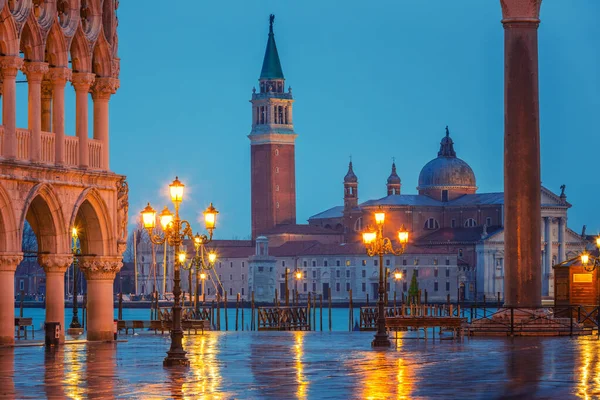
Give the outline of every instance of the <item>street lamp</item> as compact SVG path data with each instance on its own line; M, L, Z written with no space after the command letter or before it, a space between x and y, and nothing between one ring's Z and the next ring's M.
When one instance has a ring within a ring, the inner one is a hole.
M78 258L77 256L81 255L80 243L79 242L78 230L76 227L72 227L71 235L72 243L71 249L74 256L73 259L73 305L72 314L73 312L72 320L68 328L75 330L71 332L77 331L81 334L81 325L78 319L78 299L77 299L79 271L78 266Z
M195 310L197 315L199 311L199 298L198 287L201 279L206 279L206 274L202 272L204 278L201 277L200 271L208 271L214 267L217 256L215 252L209 251L207 252L205 247L212 239L204 235L200 235L198 232L193 238L195 254L187 264L185 259L188 255L184 252L179 254L183 254L183 260L181 263L182 268L192 271L197 270L196 277ZM216 211L212 205L208 208L212 208L210 220L210 226L213 228L206 228L209 229L214 229L215 222L214 215L216 215ZM205 224L209 227L209 222L206 222L207 209L205 212ZM190 302L191 300L191 286L190 284Z
M378 308L377 325L377 332L372 343L372 347L389 347L390 343L386 329L385 313L384 306L384 298L386 291L384 284L384 279L383 256L386 254L400 255L404 253L409 235L403 224L397 234L398 242L401 247L397 250L393 248L391 240L383 235L383 231L385 220L385 214L380 208L375 214L375 220L377 225L377 229L368 228L362 235L365 246L369 257L379 256L379 291L378 289L379 298L377 304Z
M183 198L184 186L177 177L169 186L171 199L175 208L175 214L171 213L166 206L159 215L160 223L164 235L161 236L152 232L156 224L156 211L148 204L141 213L142 222L152 243L162 245L166 243L174 248L176 253L174 268L173 288L174 300L172 311L171 345L166 357L163 362L163 366L189 366L189 361L186 357L186 353L183 349L182 344L183 332L181 328L181 311L180 298L181 294L180 281L180 269L186 265L186 255L182 247L184 239L195 240L191 226L188 221L179 218L179 208ZM204 235L201 236L207 243L211 241L216 224L216 216L218 212L211 203L210 207L204 212L205 226L208 232L208 236Z
M298 285L298 280L299 282L302 278L302 274L301 270L297 269L296 269L293 274L293 275L295 279L295 290L296 302L296 306L299 306L299 302Z

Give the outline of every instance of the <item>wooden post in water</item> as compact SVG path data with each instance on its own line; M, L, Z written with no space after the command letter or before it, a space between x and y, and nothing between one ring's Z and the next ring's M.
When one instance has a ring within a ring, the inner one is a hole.
M398 292L394 291L394 304L393 302L394 310L394 314L396 314L396 309L397 305L396 300L397 293Z
M275 289L274 302L274 307L278 307L278 291L279 290Z
M85 327L87 324L87 293L85 293L83 299L83 309L82 328L86 328Z
M500 308L500 292L497 292L497 307Z
M20 293L20 317L23 318L24 312L24 298L25 294L24 290L21 290ZM74 297L75 296L78 294L74 293Z
M235 326L235 330L238 331L238 317L239 311L240 295L241 294L237 293L236 308L236 313Z
M332 305L331 292L331 288L328 288L328 305L329 327L329 331L333 330L332 329Z
M321 293L319 296L320 314L320 331L323 331L323 315L322 317L323 310L323 306L322 302L323 296Z
M350 288L349 293L349 331L352 331L352 318L353 320L352 311L353 306L352 301L352 291Z
M122 292L119 292L118 303L118 320L123 320L123 299ZM74 295L76 295L75 293Z
M317 331L316 326L316 293L313 293L313 330Z
M307 320L309 328L309 331L312 330L311 327L310 305L311 307L310 291L308 294L307 300L308 298L307 305Z
M424 291L424 303L427 304L428 304L428 293L426 289Z
M484 318L486 318L486 297L484 293L483 298L483 306Z
M366 296L366 307L369 307L369 294L367 291Z
M251 296L251 322L250 329L251 331L255 330L255 314L254 310L255 306L254 295L254 291L252 291Z
M217 330L221 331L221 326L220 321L221 323L220 309L221 295L217 293L216 310L217 329Z
M242 298L241 303L241 321L242 329L240 330L244 331L244 302Z
M227 306L227 293L225 290L224 295L224 309L225 327L225 331L228 331L228 323Z

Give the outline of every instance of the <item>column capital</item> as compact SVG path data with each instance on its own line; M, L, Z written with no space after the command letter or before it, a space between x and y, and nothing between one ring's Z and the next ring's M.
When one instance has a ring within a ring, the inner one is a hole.
M2 56L0 59L0 69L3 77L16 77L18 72L23 65L23 59L17 56Z
M71 83L73 87L74 87L76 91L88 92L95 79L95 74L91 73L86 73L80 72L78 73L73 73Z
M41 91L42 99L52 99L53 89L52 84L49 80L45 79L43 79L41 87Z
M40 254L38 257L38 262L43 268L46 273L53 272L60 273L64 273L67 269L73 262L73 254Z
M93 100L100 99L108 100L112 94L116 93L116 90L120 87L120 82L118 79L109 77L97 77L94 82L91 89L92 93Z
M502 21L503 24L512 23L532 23L539 24L540 7L541 7L542 0L500 0L503 18Z
M69 82L72 78L72 72L70 68L64 67L53 67L48 70L47 77L53 85L65 85L68 80Z
M0 271L7 272L15 272L16 268L23 258L23 253L16 253L0 252Z
M79 266L84 273L87 280L101 280L114 279L117 272L119 272L123 265L121 256L81 256L79 259Z
M21 68L22 72L26 75L29 82L33 82L40 83L47 72L48 72L49 68L48 63L42 62L25 62Z

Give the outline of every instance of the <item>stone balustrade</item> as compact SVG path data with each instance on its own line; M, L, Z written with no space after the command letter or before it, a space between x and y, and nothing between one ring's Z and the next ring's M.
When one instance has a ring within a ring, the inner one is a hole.
M54 165L56 161L55 156L55 134L51 132L45 132L41 131L41 155L40 164ZM64 136L65 160L65 166L72 167L77 167L80 165L79 158L79 138L75 136ZM16 128L17 144L17 160L26 162L30 161L30 149L31 131L27 129ZM101 165L102 159L102 150L103 146L101 140L92 139L88 139L89 159L89 169L93 169L98 170L102 169ZM0 125L0 160L2 160L4 127Z

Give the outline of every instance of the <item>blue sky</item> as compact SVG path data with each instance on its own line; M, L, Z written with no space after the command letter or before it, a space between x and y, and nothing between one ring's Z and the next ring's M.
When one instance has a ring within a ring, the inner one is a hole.
M164 1L121 1L119 11L121 88L111 101L111 167L115 172L127 175L130 187L130 215L136 216L148 200L158 209L167 203L166 186L177 174L190 189L182 210L184 217L194 221L211 200L221 212L216 236L224 239L250 236L250 149L248 137L251 126L250 92L257 83L267 38L269 13L275 13L275 34L284 74L295 95L294 118L296 133L297 219L300 224L312 215L343 202L342 180L351 154L359 180L359 201L383 197L392 157L396 157L403 193L415 193L420 168L436 156L445 126L449 125L458 156L468 162L475 172L480 192L503 191L503 34L499 1L395 0L337 2L320 0L286 1L179 1L166 8ZM568 200L574 205L569 214L569 226L578 232L585 223L591 232L599 231L598 202L600 191L597 169L600 142L598 114L600 107L600 49L598 45L600 4L597 0L545 1L542 6L539 48L542 173L543 184L557 193L564 182ZM73 121L68 121L67 130L74 132Z

